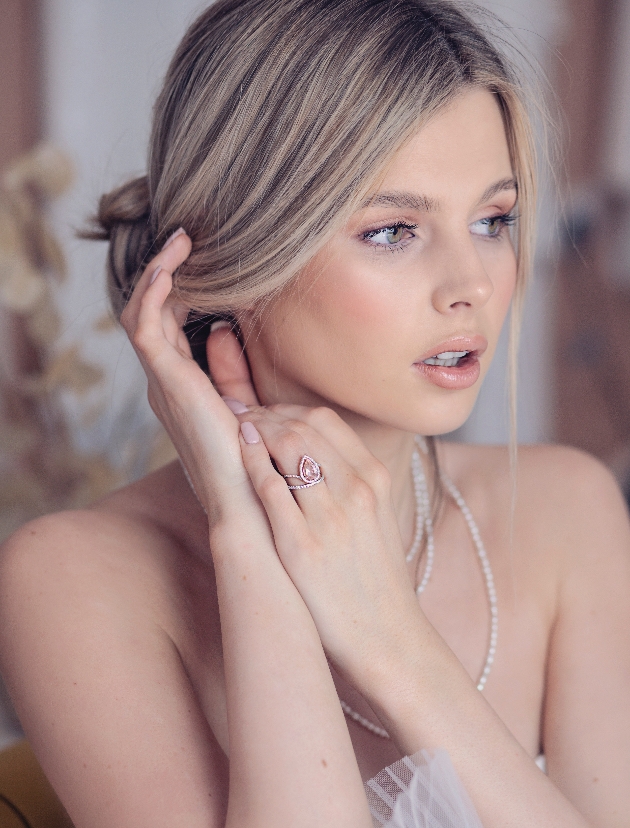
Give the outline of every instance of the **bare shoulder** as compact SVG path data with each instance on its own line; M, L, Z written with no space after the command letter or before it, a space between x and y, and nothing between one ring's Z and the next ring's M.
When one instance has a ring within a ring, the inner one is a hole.
M529 445L519 447L515 475L511 468L508 448L504 446L481 446L450 443L442 445L446 470L456 478L482 512L487 509L504 520L508 519L514 502L514 530L516 540L520 537L530 557L539 549L546 556L565 556L575 562L583 556L597 555L626 556L630 548L630 529L627 506L614 476L602 462L585 452L571 447L552 445Z
M519 445L517 453L517 475L518 483L528 484L537 481L539 488L543 477L548 485L564 487L591 482L599 483L608 480L612 485L616 485L614 478L605 465L595 457L579 449L567 446L551 444ZM479 445L445 442L440 445L446 461L461 474L469 475L473 474L479 478L498 481L502 484L511 479L509 448L504 445Z
M599 459L569 446L526 446L519 450L517 482L517 495L521 519L531 521L536 516L539 529L547 538L549 542L565 553L565 565L577 564L596 554L601 562L608 557L627 556L630 551L630 528L627 505L618 484L610 470Z
M448 470L455 476L476 486L490 487L503 491L514 482L518 496L547 498L551 496L575 504L575 499L614 494L614 506L618 507L621 496L617 482L611 472L601 461L584 451L568 446L545 444L519 446L517 454L516 473L514 478L511 466L508 447L451 443L442 443L440 449Z
M0 547L0 626L24 632L2 642L4 652L21 644L28 648L29 635L55 636L60 639L100 620L112 629L129 625L150 635L162 635L182 651L208 634L208 596L212 596L214 581L210 559L204 546L207 539L203 513L196 514L196 501L188 499L188 491L178 485L176 475L168 468L120 490L90 508L43 516L23 526ZM37 612L26 613L26 607L37 607ZM22 658L16 650L13 654L18 661Z

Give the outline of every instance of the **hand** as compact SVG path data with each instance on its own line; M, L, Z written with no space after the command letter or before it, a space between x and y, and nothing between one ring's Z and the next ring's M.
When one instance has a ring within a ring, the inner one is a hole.
M376 670L380 676L406 654L410 637L417 641L419 624L429 626L420 609L406 567L404 551L391 500L389 474L348 425L330 409L277 405L267 409L255 408L239 415L242 425L241 446L245 465L268 516L280 559L311 612L326 651L342 674L360 689L367 689ZM283 479L282 474L296 474L301 456L307 454L320 464L325 480L311 487L290 492L286 484L300 481ZM256 434L247 423L252 424L262 439L255 443ZM273 467L272 457L280 472Z
M173 239L146 267L120 319L142 364L148 379L148 394L150 405L166 429L191 477L197 494L208 514L210 525L216 524L226 513L233 512L242 516L244 507L261 510L243 465L238 437L238 423L207 377L194 361L182 327L188 314L188 308L171 298L172 273L189 255L192 243L184 232ZM222 388L246 395L248 401L256 402L251 385L244 387L243 380L248 374L245 362L241 362L245 372L239 373L232 346L238 342L232 337L225 344L228 348L217 348L217 342L225 337L225 330L220 329L209 338L208 348Z

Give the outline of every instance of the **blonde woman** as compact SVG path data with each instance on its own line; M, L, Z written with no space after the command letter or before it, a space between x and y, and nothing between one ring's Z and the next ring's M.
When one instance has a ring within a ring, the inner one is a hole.
M148 375L150 400L182 459L81 512L49 516L23 527L3 548L0 595L2 667L28 737L77 828L208 828L426 826L613 828L630 825L630 535L625 507L610 475L593 460L574 451L545 447L522 448L511 471L508 449L462 446L433 439L462 425L472 408L511 301L520 304L528 269L534 188L530 133L517 79L477 24L453 4L436 0L219 0L194 23L175 55L156 106L147 175L101 199L98 233L110 240L109 274L112 299ZM201 355L194 327L215 320ZM534 761L542 750L548 774Z

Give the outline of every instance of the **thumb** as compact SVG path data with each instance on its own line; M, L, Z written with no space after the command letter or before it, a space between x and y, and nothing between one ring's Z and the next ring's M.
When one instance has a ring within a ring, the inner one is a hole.
M244 351L228 322L221 321L213 324L206 345L207 360L212 380L221 396L234 398L247 405L260 405L253 386L248 362Z

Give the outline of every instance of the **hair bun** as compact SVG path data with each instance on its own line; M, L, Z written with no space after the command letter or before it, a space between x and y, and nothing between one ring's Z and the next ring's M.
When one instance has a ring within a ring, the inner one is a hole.
M114 312L118 319L130 296L137 278L150 257L154 243L154 239L151 224L151 204L147 176L142 176L126 183L100 198L97 212L92 221L92 226L88 231L81 233L81 237L97 240L110 241L107 265L108 291Z

